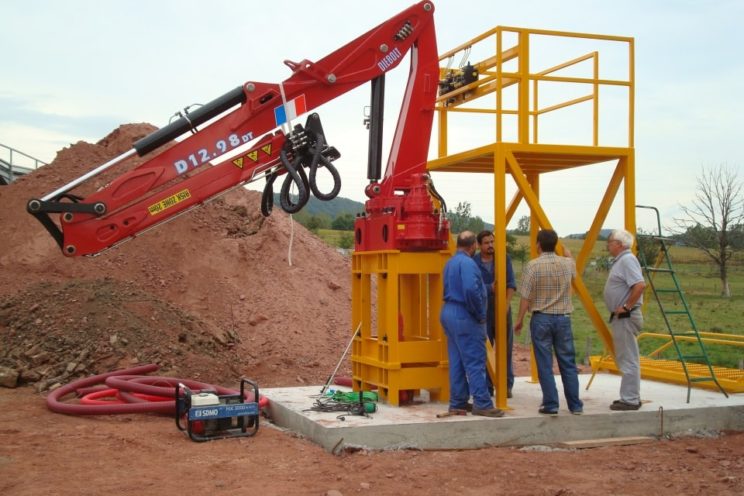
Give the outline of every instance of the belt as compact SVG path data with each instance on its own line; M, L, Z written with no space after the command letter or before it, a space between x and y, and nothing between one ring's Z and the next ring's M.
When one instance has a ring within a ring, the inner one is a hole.
M626 312L622 312L617 314L613 313L611 313L609 318L609 322L612 322L615 317L619 319L623 319L630 318L632 312L640 307L637 306L632 308Z
M540 311L533 311L532 314L534 315L539 314L553 316L561 316L570 317L571 314L569 313L548 313Z

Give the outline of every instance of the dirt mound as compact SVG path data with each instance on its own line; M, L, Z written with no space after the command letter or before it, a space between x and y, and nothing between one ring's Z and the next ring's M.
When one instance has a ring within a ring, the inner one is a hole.
M212 328L209 324L139 289L131 283L103 279L91 281L84 280L65 283L37 284L10 297L0 305L0 324L6 327L8 331L0 333L0 365L17 369L21 383L36 383L37 389L42 390L60 385L81 374L92 375L130 366L134 363L156 363L164 370L179 370L181 374L199 377L204 366L224 377L236 376L240 372L230 365L239 362L235 352L226 360L239 338L233 330L220 331ZM56 300L67 301L65 305L58 304Z
M95 144L80 142L61 150L52 163L0 190L0 224L5 227L0 243L0 335L12 348L2 353L4 364L14 366L26 381L49 387L60 375L59 369L73 369L65 379L126 365L151 361L161 364L161 372L196 375L212 382L233 384L239 374L257 379L263 387L321 382L333 368L350 336L350 261L277 210L268 219L260 216L260 194L239 188L205 206L96 257L66 258L42 226L24 211L28 199L43 196L131 148L132 143L156 129L148 124L123 125ZM73 191L83 197L144 160L136 157L109 170ZM34 348L40 351L59 355L41 365ZM83 361L78 357L82 351L90 350Z

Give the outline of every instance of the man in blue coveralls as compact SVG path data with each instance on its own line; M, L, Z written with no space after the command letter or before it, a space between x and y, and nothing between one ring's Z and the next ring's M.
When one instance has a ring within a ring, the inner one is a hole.
M444 302L440 316L440 320L448 339L448 347L450 394L449 415L465 415L468 408L468 399L472 393L473 399L472 414L489 417L502 417L504 412L494 407L492 399L488 392L486 377L486 351L485 347L486 331L486 313L487 309L486 292L478 266L471 258L475 252L476 237L472 232L464 231L457 236L457 252L446 264L443 272Z
M491 231L485 230L478 234L477 239L479 250L473 257L480 270L487 292L487 320L486 327L488 338L493 347L495 339L496 320L495 315L495 262L494 243L495 237ZM510 305L511 299L517 288L516 281L512 265L511 257L507 253L506 258L506 284L507 328L506 364L507 374L507 398L512 398L512 391L514 380L512 361L513 337L512 315ZM493 396L493 386L489 376L487 376L490 396Z

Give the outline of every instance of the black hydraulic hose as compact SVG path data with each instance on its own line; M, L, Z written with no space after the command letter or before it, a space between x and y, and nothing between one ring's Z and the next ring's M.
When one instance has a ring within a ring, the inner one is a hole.
M218 115L234 106L245 103L246 99L246 95L241 85L210 102L198 108L192 112L188 112L177 120L141 139L135 142L133 146L140 157L185 133L189 131L194 131L197 126Z
M280 194L280 202L284 211L291 214L299 212L309 199L308 184L307 176L302 168L301 163L302 157L298 155L291 163L287 156L286 149L281 149L280 156L282 163L287 171L287 176L283 182ZM298 191L298 199L297 203L293 203L290 196L290 189L292 184L296 184Z
M309 181L309 185L312 192L318 200L328 201L334 199L340 191L341 187L341 183L340 176L337 170L327 158L322 155L322 151L325 145L325 141L324 136L319 134L317 137L317 141L314 149L312 149L313 155L310 166ZM333 177L333 189L328 193L322 193L317 186L316 179L317 169L322 166L325 166Z
M273 195L274 195L273 188L273 184L277 176L276 172L267 175L267 182L265 186L262 194L261 203L261 210L263 217L269 217L273 209L274 202Z

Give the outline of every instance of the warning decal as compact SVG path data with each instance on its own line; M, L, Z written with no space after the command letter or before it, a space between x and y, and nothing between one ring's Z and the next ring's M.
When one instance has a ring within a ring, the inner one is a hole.
M259 150L266 154L267 156L271 156L272 150L272 145L273 144L269 143L248 152L245 155L234 160L231 162L237 167L243 170L245 160L249 159L254 162L259 162Z
M185 189L152 205L148 207L148 211L151 215L155 215L160 213L166 210L187 199L191 198L191 195L188 189Z

